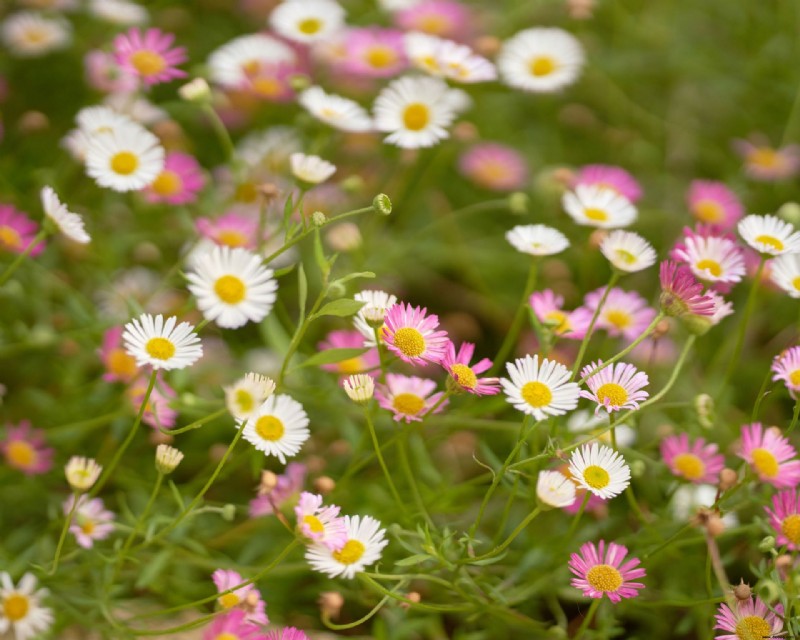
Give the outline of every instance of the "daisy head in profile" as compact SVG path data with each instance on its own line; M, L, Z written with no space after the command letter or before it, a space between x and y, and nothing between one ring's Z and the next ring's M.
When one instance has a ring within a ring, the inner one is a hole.
M41 190L41 200L46 218L66 237L75 242L82 244L86 244L90 242L91 238L85 230L84 222L81 216L68 210L51 187L47 186Z

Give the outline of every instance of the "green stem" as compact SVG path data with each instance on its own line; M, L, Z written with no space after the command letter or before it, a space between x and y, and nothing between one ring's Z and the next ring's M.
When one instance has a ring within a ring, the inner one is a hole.
M584 619L573 640L580 640L589 626L592 621L602 599L598 598L593 600L587 613Z
M452 391L446 390L440 397L422 416L423 419L433 413L452 395Z
M525 318L529 304L529 299L535 287L538 270L538 258L533 258L530 267L522 298L518 307L510 328L494 360L489 376L494 376L499 372L515 346Z
M229 159L233 159L235 155L235 147L227 129L220 117L214 108L210 105L203 105L203 110L208 116L212 126L217 136Z
M365 419L375 450L376 456L385 476L391 492L396 502L402 513L406 513L406 506L399 494L383 457L375 428L368 409L365 405L364 410Z
M407 447L408 443L409 433L406 429L398 442L398 451L400 463L418 509L428 523L433 524L433 521L425 505L415 476L409 462Z
M111 583L115 583L124 564L126 556L133 542L140 532L153 505L161 487L164 478L164 474L159 472L154 486L150 496L142 512L135 522L134 526L126 540L117 557Z
M52 568L49 573L52 575L57 571L65 539L78 504L80 495L76 492L73 495L73 501L70 509L66 517L59 539L55 553Z
M579 351L572 369L572 378L574 379L579 370L593 332L594 327L605 303L612 289L616 284L620 277L620 273L614 270L604 292L595 310L580 346Z
M469 611L473 607L461 605L438 605L421 603L404 597L394 592L388 590L363 572L358 574L358 578L379 592L391 598L405 603L409 605L413 608L430 611L441 612L458 612Z
M565 543L568 544L572 539L577 529L578 524L585 510L591 495L590 491L586 490L581 504L578 511L573 519L569 530L565 539Z
M308 314L302 321L293 335L283 361L281 367L278 377L277 384L282 385L285 376L287 368L291 359L298 347L308 327L314 318L314 314L319 310L327 294L327 287L323 287Z
M490 558L502 553L530 523L534 519L541 513L541 507L537 506L512 532L504 541L493 550L475 558L471 559L471 562L479 561Z
M202 427L207 423L227 413L227 408L224 407L179 429L167 429L163 428L159 429L162 433L169 435L175 435L179 434Z
M786 432L787 435L792 432L796 425L798 421L798 417L800 416L800 399L795 401L792 421L789 427Z
M0 276L0 286L4 285L15 272L24 260L47 235L45 230L39 232L29 244L12 262Z
M373 331L376 343L376 348L379 358L380 372L379 383L385 384L387 369L385 358L385 349L381 339L379 327L374 327Z

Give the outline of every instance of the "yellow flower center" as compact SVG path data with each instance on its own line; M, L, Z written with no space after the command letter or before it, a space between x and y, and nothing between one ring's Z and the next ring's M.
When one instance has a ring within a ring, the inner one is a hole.
M558 334L564 333L571 329L571 326L569 322L568 317L565 313L558 311L550 311L545 316L545 321L546 323L554 326L554 332Z
M622 249L616 249L615 252L616 257L619 261L629 265L636 263L636 256L630 252L626 250Z
M682 476L688 480L698 480L705 475L705 463L697 456L690 453L680 453L673 460L673 464L675 468Z
M313 533L320 533L324 532L324 527L322 523L316 516L312 515L305 515L303 518L303 523L307 525Z
M417 329L409 327L403 327L394 333L394 346L398 348L406 357L417 357L424 353L426 347L424 337Z
M777 460L771 452L762 448L755 448L751 454L754 466L760 475L772 478L777 476L779 471L779 465Z
M248 413L253 410L255 401L251 393L244 389L240 389L235 392L235 397L234 401L241 412Z
M789 380L792 385L796 386L800 386L800 369L792 371L789 375Z
M27 468L33 465L36 460L36 452L33 446L29 443L23 440L14 440L9 442L6 448L5 454L8 461L12 466L19 468Z
M8 249L18 249L21 245L21 236L16 230L8 226L0 226L0 247Z
M128 59L140 75L147 77L156 75L162 72L167 66L165 59L159 53L149 50L139 50L132 54Z
M451 371L453 376L458 384L463 387L472 390L476 388L478 383L477 377L476 375L469 366L458 363L451 366Z
M610 405L615 406L622 406L628 399L628 394L625 388L618 384L613 382L611 383L606 383L599 387L596 393L597 398L600 403L604 403L607 399Z
M695 203L693 210L695 216L703 222L712 223L720 222L724 216L724 211L720 204L712 200L704 199Z
M222 230L217 235L217 241L221 244L234 248L245 246L247 243L247 238L243 233L233 230Z
M338 363L337 367L340 373L344 375L350 375L362 372L367 367L361 357L349 358Z
M630 314L623 310L615 309L616 310L611 310L605 313L605 319L611 324L619 330L624 330L632 324L632 318Z
M367 63L374 68L381 69L385 68L395 63L397 56L394 50L387 46L375 46L370 48L365 58Z
M400 413L408 415L415 415L421 411L425 404L424 399L417 395L409 393L402 393L395 396L393 400L393 408Z
M529 69L531 74L536 77L542 77L550 75L556 70L558 65L554 59L548 56L540 56L531 60L529 64Z
M226 275L217 279L214 285L214 290L218 297L224 302L228 304L237 304L243 301L246 295L247 288L243 281L238 277L230 275Z
M604 210L592 207L587 207L584 211L584 215L589 219L594 221L603 222L607 221L609 216Z
M139 165L139 161L136 155L129 151L120 151L113 156L110 163L111 169L116 173L122 175L129 175L135 172Z
M281 420L271 415L267 415L259 418L256 423L255 428L258 435L265 440L274 442L282 438L285 432L284 426Z
M234 198L240 202L250 203L255 201L258 196L257 188L255 184L248 182L237 185Z
M606 564L600 564L592 567L586 574L586 580L595 591L610 592L616 591L621 587L623 580L621 573L615 568Z
M3 600L3 610L7 619L14 623L20 621L26 617L30 608L29 600L27 596L17 593L12 593Z
M796 545L800 543L800 515L796 514L792 514L783 519L781 523L781 530L788 540Z
M115 348L110 351L107 358L107 365L109 372L121 377L131 377L135 374L137 369L135 359L120 348Z
M183 189L183 182L178 174L169 170L165 170L155 179L151 186L152 189L159 195L167 197L177 194Z
M240 636L232 633L226 632L216 635L213 640L241 640Z
M404 125L408 130L415 131L421 131L430 123L430 110L426 105L419 103L412 103L407 106L403 113L403 121Z
M258 95L265 98L273 98L279 96L283 93L283 86L277 78L269 76L262 76L252 80L251 85L253 91Z
M219 598L218 600L220 604L223 608L228 609L234 607L239 604L240 598L234 593L227 593Z
M334 559L342 564L350 565L358 561L363 555L365 551L365 547L359 540L348 540L340 551L333 551L332 555Z
M779 155L777 151L768 147L761 147L756 149L749 155L748 159L750 163L759 167L767 169L774 168L780 164L779 159Z
M698 261L695 266L697 270L702 271L704 270L710 272L708 273L714 277L719 277L722 273L722 269L721 265L717 262L713 260L709 259L703 259Z
M792 280L792 285L796 290L800 291L800 276L796 277ZM0 242L2 242L1 238ZM0 232L2 231L1 229Z
M153 337L145 344L145 351L153 358L160 360L168 360L173 357L176 351L175 345L168 339L161 337Z
M86 520L81 526L81 531L86 535L90 537L95 530L97 524L91 520Z
M784 246L783 242L779 239L773 236L767 235L761 235L757 237L756 236L755 241L763 244L769 246L778 251L784 251Z
M601 489L606 487L610 482L610 474L604 469L596 465L590 465L583 472L584 481L591 487L595 489Z
M761 616L746 616L739 620L735 628L736 636L741 640L763 640L772 636L772 629L768 622Z
M442 35L449 29L450 23L445 16L438 14L427 14L419 18L415 26L421 31L435 35Z
M322 29L324 22L317 18L306 18L298 23L297 27L300 32L306 35L313 35L319 32Z
M538 381L533 381L525 383L521 390L521 394L526 403L535 408L541 408L549 405L552 400L553 396L551 389L546 385Z

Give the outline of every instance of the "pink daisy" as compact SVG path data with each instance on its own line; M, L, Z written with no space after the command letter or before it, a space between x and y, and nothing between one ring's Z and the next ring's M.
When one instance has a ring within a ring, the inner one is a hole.
M277 476L275 485L269 495L260 496L250 502L249 509L249 515L253 518L274 514L274 507L279 509L285 504L293 500L302 490L305 482L306 472L306 466L301 463L291 462L287 466L283 474Z
M268 624L269 620L265 612L265 605L260 592L252 583L234 590L219 597L218 601L221 607L232 612L241 611L246 622L261 625ZM238 572L231 570L217 569L212 575L212 579L219 593L229 590L245 581Z
M584 307L580 307L571 312L563 311L563 297L555 293L550 288L542 291L533 293L529 298L529 302L539 322L548 326L557 336L575 340L583 339L591 322L592 312Z
M129 383L135 379L139 373L135 358L127 353L124 348L121 337L124 330L122 326L116 326L105 331L99 354L106 371L101 378L105 381Z
M308 640L308 636L302 631L294 627L284 627L284 628L272 631L267 634L265 640Z
M586 378L586 384L591 391L580 391L580 396L598 403L594 414L598 414L603 407L609 413L625 408L632 409L638 409L640 401L644 400L649 396L648 392L641 390L650 383L647 374L637 370L632 364L620 363L613 364L592 375L588 375L602 365L603 361L598 361L584 367L580 375Z
M78 496L78 501L69 530L75 536L77 544L84 548L92 548L95 540L101 540L107 538L114 530L113 521L115 517L114 513L105 509L103 501L99 498L90 499L85 494ZM72 495L63 503L63 512L66 516L73 508L76 495Z
M298 527L303 535L313 541L321 543L333 551L338 551L344 546L348 538L348 534L344 518L339 516L340 508L334 505L322 506L323 499L321 495L302 492L298 503L294 510L297 519Z
M204 218L198 218L195 223L198 232L204 237L221 246L228 246L232 248L245 248L251 251L257 249L258 221L254 216L242 213L234 210L226 213L216 219Z
M713 233L712 229L700 226L696 232L688 228L684 228L684 237L671 253L671 257L678 262L686 262L695 277L707 283L731 284L740 282L745 274L745 263L743 250L730 235L717 235Z
M291 82L293 77L295 77L300 73L298 67L293 63L282 61L254 61L247 71L238 89L257 98L271 102L282 103L292 101L295 97L295 92Z
M263 640L263 634L260 627L247 621L245 612L238 609L234 609L228 613L215 617L212 623L204 632L202 638L204 640L218 640L221 638L231 638L235 640Z
M641 562L635 557L622 564L628 551L627 547L611 542L606 551L605 542L601 540L597 546L590 541L581 546L579 554L572 554L568 564L570 571L578 577L571 580L571 586L583 591L583 595L592 598L602 598L605 594L612 602L617 603L623 598L632 598L638 596L638 590L645 587L642 583L629 581L644 577L646 573L644 568L636 568Z
M403 29L410 31L419 31L446 38L463 41L472 30L473 17L469 8L462 3L455 0L422 0L408 8L400 10L394 14L394 19L397 25Z
M0 442L0 450L5 458L7 464L29 476L43 474L50 470L53 464L54 449L47 446L43 430L32 429L29 421L23 420L16 427L8 424L5 439Z
M723 182L700 180L693 180L690 185L686 196L689 209L693 216L702 223L713 225L718 228L728 230L732 229L744 214L744 208L737 196Z
M457 353L453 343L448 341L444 357L440 363L460 389L475 395L494 395L500 392L499 378L478 378L476 374L480 374L490 369L492 365L491 359L485 358L470 367L469 363L474 353L475 344L467 342L462 343Z
M459 163L459 169L462 175L479 186L490 190L503 192L522 189L527 184L530 173L527 163L520 153L511 147L491 142L482 142L474 145L460 156Z
M737 601L733 608L725 603L721 603L715 616L716 624L714 628L729 632L731 633L716 636L716 640L777 640L783 629L783 606L779 603L774 606L772 612L758 596L754 596L751 600Z
M205 185L205 178L198 162L193 156L179 152L171 152L166 155L163 170L144 191L145 198L150 202L161 202L175 205L191 203L197 201L197 194Z
M376 369L380 365L378 352L375 348L371 348L363 354L335 363L320 366L324 370L334 372L344 376L362 373L369 373L373 375L378 373ZM350 349L367 347L365 338L359 331L341 330L336 330L329 333L324 340L317 345L320 351L345 348Z
M84 63L87 81L90 86L99 91L110 93L130 94L138 89L139 83L135 75L130 74L118 65L113 54L100 50L90 50L84 58Z
M621 336L631 342L643 332L656 316L656 311L648 306L647 302L636 291L626 291L615 287L609 293L596 322L596 328L605 329L611 337ZM606 289L602 287L586 295L584 303L587 310L593 315Z
M777 533L777 544L782 545L787 545L788 549L794 551L800 550L800 495L796 489L780 492L772 498L772 509L765 507L766 512L770 518L770 524Z
M616 166L594 164L584 166L579 170L572 183L573 188L582 185L590 186L594 185L610 189L623 196L633 204L641 198L642 192L640 185L632 175L626 170Z
M176 393L163 379L160 373L151 393L144 413L141 420L155 429L161 428L168 429L174 426L178 413L170 404L176 398ZM138 411L144 398L149 381L149 375L142 375L131 384L125 392L129 399L133 410Z
M773 381L783 380L793 398L800 390L800 346L795 346L777 355L773 360L771 367L771 371L775 374L772 378Z
M403 31L370 27L349 29L344 36L344 57L342 61L342 69L348 73L376 78L384 78L396 76L408 67L403 38Z
M745 171L751 179L763 181L777 181L790 178L800 173L800 145L793 144L780 148L773 147L766 138L760 135L755 135L749 140L734 140L733 144L734 150L744 159Z
M174 36L154 28L149 29L143 33L137 28L133 27L125 34L118 34L114 40L114 50L117 63L125 70L139 77L146 86L170 81L174 79L186 77L187 73L175 67L187 60L185 48L181 47L170 48L174 40Z
M9 205L0 204L0 249L16 253L22 253L30 246L39 230L38 224L29 219L26 214ZM45 246L44 242L40 242L28 253L32 258L43 252Z
M441 392L432 394L435 390L437 385L433 380L425 379L419 377L396 374L386 374L386 385L377 385L375 395L379 406L392 412L396 421L404 420L408 423L415 421L421 421L423 415L437 403L443 394ZM440 413L447 403L447 400L438 407L434 413Z
M708 296L703 294L703 286L697 282L688 267L678 265L672 261L664 260L660 265L659 275L662 292L660 298L661 309L668 315L677 317L689 314L703 316L711 316L714 312L714 303Z
M388 310L381 336L388 349L405 361L415 365L421 365L427 362L439 363L444 355L448 340L446 331L434 331L439 325L438 316L432 314L427 316L427 309L419 307L413 308L403 303L397 303Z
M719 473L725 465L724 455L719 454L717 445L712 443L707 444L703 438L698 438L692 443L686 433L667 437L661 442L660 451L665 463L674 475L697 484L717 484Z
M742 426L741 445L738 456L748 462L761 480L781 489L795 487L800 481L800 461L793 460L797 453L786 437L782 436L779 429L772 427L764 430L759 422Z

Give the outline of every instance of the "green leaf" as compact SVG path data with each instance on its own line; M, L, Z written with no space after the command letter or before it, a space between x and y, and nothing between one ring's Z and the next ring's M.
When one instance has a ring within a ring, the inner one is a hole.
M372 279L376 277L376 275L374 272L366 271L364 272L357 272L349 274L340 278L336 280L330 284L343 284L351 280L359 278Z
M364 306L365 302L358 301L347 298L341 298L328 303L321 308L317 313L312 316L312 319L324 316L349 317L355 314Z
M288 230L289 226L290 219L294 208L293 203L293 197L291 192L285 203L283 214L283 228Z
M369 348L335 348L322 351L310 357L303 362L299 367L310 366L315 366L335 363L357 357L369 350Z
M308 284L304 268L301 262L298 267L298 292L299 316L298 325L302 324L305 319L307 295L308 291Z
M135 585L137 589L145 588L155 581L173 558L173 551L170 549L164 549L151 560L143 566Z
M400 567L417 565L422 563L433 558L427 554L416 554L409 557L403 559L394 563L395 565Z
M330 273L330 265L324 254L319 228L315 228L314 237L314 256L323 278L323 282L327 282L328 277Z

